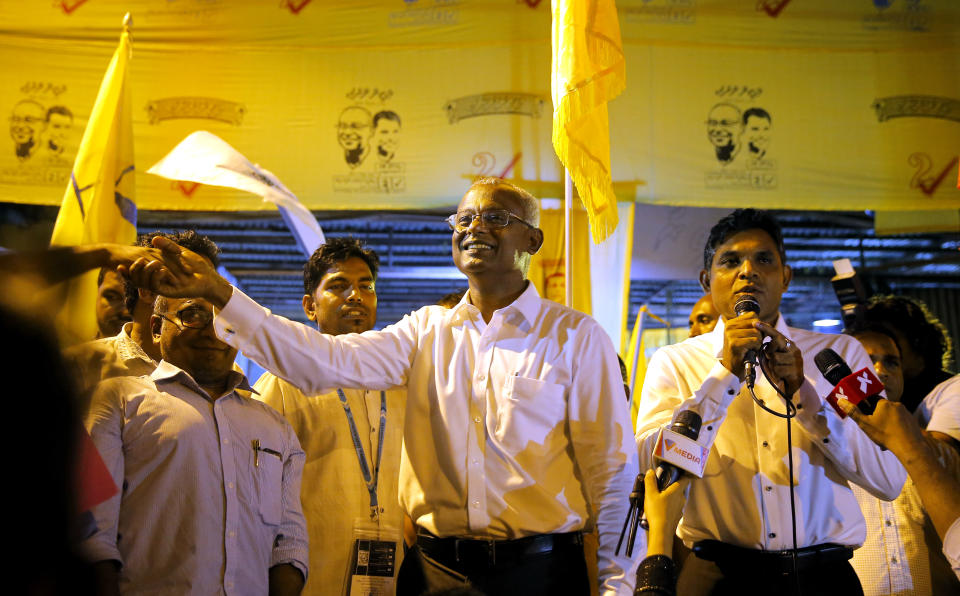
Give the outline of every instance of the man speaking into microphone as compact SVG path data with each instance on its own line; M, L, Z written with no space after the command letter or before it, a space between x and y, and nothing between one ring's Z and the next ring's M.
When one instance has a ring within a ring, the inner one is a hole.
M778 308L791 279L779 224L767 212L742 208L721 219L712 229L705 247L701 283L722 316L714 331L659 350L649 362L636 425L641 471L654 466L652 452L659 432L685 410L695 412L703 419L697 443L710 450L703 477L692 483L678 535L696 556L686 557L677 592L684 595L817 594L863 594L849 560L853 550L865 540L865 521L848 483L853 482L879 498L890 500L898 496L907 474L894 456L878 448L851 420L842 419L823 399L833 388L814 365L814 356L826 347L835 350L854 371L872 365L868 356L854 339L788 327ZM746 379L751 359L757 358L753 399ZM789 421L768 411L796 414ZM793 402L790 408L773 384Z

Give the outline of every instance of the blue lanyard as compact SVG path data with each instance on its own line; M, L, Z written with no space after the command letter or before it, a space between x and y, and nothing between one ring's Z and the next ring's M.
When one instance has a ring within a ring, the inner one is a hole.
M352 413L343 390L338 388L337 393L346 415L354 445L366 487L369 493L371 514L371 519L379 519L379 510L377 492L378 481L384 438L386 419L386 406L385 391L380 391L380 419L377 455L374 465L374 471L372 476Z

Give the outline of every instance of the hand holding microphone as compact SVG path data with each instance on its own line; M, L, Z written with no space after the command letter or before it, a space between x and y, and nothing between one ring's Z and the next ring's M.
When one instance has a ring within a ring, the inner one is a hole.
M738 297L734 306L737 317L726 322L722 363L750 387L754 386L758 364L758 356L762 349L766 364L765 370L771 381L787 396L792 396L799 388L803 381L803 365L802 354L795 344L782 335L775 327L758 319L757 315L760 309L759 301L751 294L745 293ZM771 337L771 342L763 343L764 337Z
M757 328L759 307L759 303L752 294L742 294L737 299L735 306L736 318L726 320L724 324L724 343L721 361L724 366L740 379L750 382L750 375L755 373L756 356L762 345L763 335Z
M830 394L825 398L843 419L847 416L846 412L838 406L838 400L846 400L853 405L858 407L863 414L872 414L880 397L880 392L885 388L869 366L854 373L845 362L834 350L827 348L818 353L813 360L826 380L835 386Z

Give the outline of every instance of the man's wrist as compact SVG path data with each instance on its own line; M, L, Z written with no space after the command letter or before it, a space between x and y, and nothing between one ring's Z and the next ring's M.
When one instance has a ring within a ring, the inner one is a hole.
M233 295L233 286L225 279L218 275L215 279L212 289L206 297L218 310L222 310Z

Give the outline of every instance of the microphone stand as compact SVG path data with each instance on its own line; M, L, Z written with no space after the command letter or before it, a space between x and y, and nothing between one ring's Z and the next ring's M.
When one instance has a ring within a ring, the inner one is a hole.
M627 515L622 528L615 552L618 556L625 534L627 537L626 553L628 557L632 556L634 546L639 527L647 528L646 520L642 519L644 502L644 474L637 474L632 491L629 498L630 504Z

